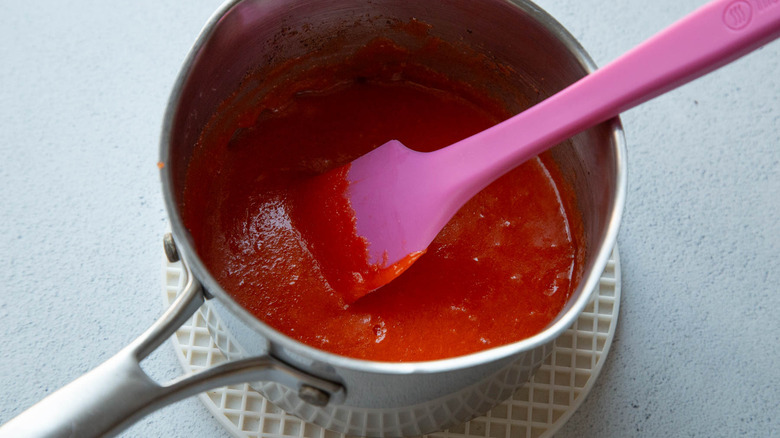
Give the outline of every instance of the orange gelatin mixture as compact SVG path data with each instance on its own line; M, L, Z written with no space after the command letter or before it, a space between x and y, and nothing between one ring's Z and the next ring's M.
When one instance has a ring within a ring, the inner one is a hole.
M364 48L356 57L370 74L352 75L354 65L340 73L339 67L313 68L254 100L240 92L219 109L232 117L216 117L204 131L188 170L182 216L194 239L200 257L224 289L255 316L290 337L317 348L350 357L381 361L420 361L454 357L518 341L544 329L560 312L580 278L582 257L582 226L571 192L552 161L544 156L532 159L493 183L464 206L414 265L391 283L350 304L326 282L322 268L339 260L317 260L301 230L303 222L327 223L350 212L338 207L328 211L309 211L296 204L293 186L344 164L393 138L420 152L438 149L487 128L509 116L502 106L467 86L407 63L387 63L388 56L396 60L401 50L382 42ZM359 247L345 258L361 255ZM334 187L334 200L344 189Z

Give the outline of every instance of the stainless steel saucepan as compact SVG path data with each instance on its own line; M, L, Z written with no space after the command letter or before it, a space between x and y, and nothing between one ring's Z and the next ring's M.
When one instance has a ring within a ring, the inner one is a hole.
M249 72L314 51L332 41L335 34L356 48L378 35L393 38L399 30L389 24L417 20L430 25L429 34L442 40L464 44L484 55L489 64L506 67L508 82L495 88L511 108L519 99L536 103L590 72L595 66L580 45L560 24L531 2L520 0L229 0L214 14L203 30L188 57L173 90L165 117L161 141L162 185L172 229L164 245L171 260L182 259L189 280L176 301L154 326L111 359L37 404L0 428L1 437L42 436L101 436L115 434L144 415L167 404L214 387L249 382L283 410L335 431L363 436L414 436L446 428L488 411L524 384L550 351L554 340L576 320L591 296L615 242L626 189L624 138L617 118L591 129L552 149L552 155L575 190L585 229L586 253L582 280L563 311L542 333L519 342L460 357L418 363L386 363L347 358L306 346L272 329L238 305L218 283L201 260L179 214L185 176L196 142L205 124ZM222 320L245 353L227 352L231 362L158 386L138 365L208 299ZM467 81L469 73L455 66L431 65Z

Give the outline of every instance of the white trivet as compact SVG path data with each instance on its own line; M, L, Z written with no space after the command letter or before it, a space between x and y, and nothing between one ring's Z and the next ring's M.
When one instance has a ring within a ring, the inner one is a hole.
M590 391L606 359L614 334L618 318L621 284L618 250L616 246L598 284L598 290L577 321L556 340L551 354L529 382L519 389L512 397L482 416L443 432L427 435L438 438L515 438L550 437L571 417ZM246 384L242 384L218 389L200 394L199 398L219 422L233 435L240 438L344 438L342 434L329 431L285 413L270 403ZM226 360L211 338L206 325L206 314L210 311L208 302L171 337L177 355L186 373L193 373L218 364ZM164 256L164 303L167 308L182 287L184 279L179 262L171 265Z

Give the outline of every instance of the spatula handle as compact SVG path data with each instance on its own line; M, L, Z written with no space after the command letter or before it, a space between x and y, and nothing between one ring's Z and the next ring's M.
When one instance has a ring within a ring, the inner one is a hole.
M469 176L457 195L465 201L498 177L528 159L575 134L659 95L712 71L780 36L780 0L715 0L700 8L604 67L580 80L552 97L514 117L488 130L439 151L449 159L440 160L452 171Z

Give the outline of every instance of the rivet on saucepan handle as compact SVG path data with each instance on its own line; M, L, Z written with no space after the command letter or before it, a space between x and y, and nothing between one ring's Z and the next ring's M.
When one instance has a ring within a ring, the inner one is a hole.
M324 391L309 385L304 384L300 387L298 395L300 399L309 404L314 406L321 407L325 406L329 403L330 395Z
M171 233L166 233L164 236L163 242L165 254L169 262L174 263L179 262L180 258L175 242Z

